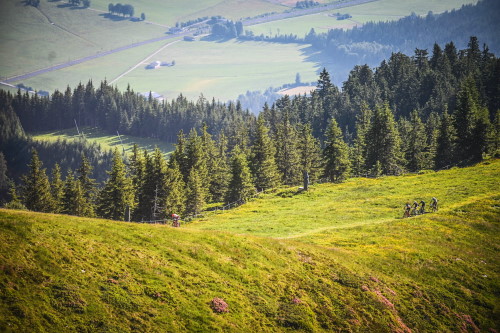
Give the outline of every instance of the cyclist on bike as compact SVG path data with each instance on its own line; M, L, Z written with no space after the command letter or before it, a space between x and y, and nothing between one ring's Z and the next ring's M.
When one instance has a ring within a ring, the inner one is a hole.
M426 203L422 200L420 203L420 208L421 206L420 210L420 214L424 214L425 212L425 207Z
M437 211L438 209L438 200L434 197L433 196L431 203L431 207L433 211Z
M411 216L410 215L411 206L409 202L408 201L405 205L403 218Z

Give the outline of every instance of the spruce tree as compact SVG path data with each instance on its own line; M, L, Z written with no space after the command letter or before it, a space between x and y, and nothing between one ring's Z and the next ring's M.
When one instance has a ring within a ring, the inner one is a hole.
M277 127L277 132L275 137L276 147L276 162L278 169L281 174L281 183L288 185L293 185L300 184L302 180L302 171L300 168L300 158L298 148L298 142L297 131L290 121L289 113L285 110L282 121Z
M17 194L16 186L14 182L10 180L8 196L10 200L6 205L5 203L4 208L11 209L21 210L25 210L27 209L25 205L21 202L21 200Z
M425 152L427 148L427 139L424 126L418 114L418 111L415 110L410 113L410 131L407 139L408 141L408 149L406 152L406 156L407 166L410 171L415 172L420 170L424 168L426 164L426 156Z
M44 169L42 169L42 163L39 158L38 152L33 148L31 161L28 165L30 172L22 177L23 185L23 201L25 206L30 210L42 212L52 212L54 207L54 202L51 193L49 180Z
M180 215L185 211L186 205L186 187L183 178L182 174L177 164L176 160L170 160L169 166L167 170L166 181L166 185L167 193L165 203L165 208L167 215L176 214Z
M230 178L230 174L229 167L227 159L227 140L223 132L219 135L219 139L216 148L215 154L212 159L212 166L210 169L210 190L211 198L213 202L222 202L228 189L229 182Z
M51 185L51 191L52 197L54 201L54 213L60 213L63 211L64 183L61 178L61 172L60 167L57 162L52 170Z
M206 192L203 186L202 180L196 169L192 168L189 175L188 180L186 187L186 215L194 215L199 214L202 210L206 202L205 197Z
M361 103L360 113L356 116L356 135L352 149L350 151L350 157L352 169L352 173L357 176L362 175L367 173L366 162L367 138L366 136L369 129L372 115L372 111L371 111L366 103Z
M312 131L310 124L306 124L301 127L299 142L300 165L303 172L307 172L310 182L316 182L320 176L323 172L322 165L323 164L320 145L319 141L313 136Z
M82 190L85 203L84 204L85 206L83 210L85 212L83 216L91 217L95 215L95 203L94 205L96 194L96 183L95 179L91 178L93 168L84 153L82 153L81 158L81 162L80 166L77 170L78 178Z
M127 174L125 165L117 148L116 148L113 154L113 158L111 170L108 172L109 177L99 195L99 201L98 212L101 217L117 220L124 220L125 216L125 211L128 207L132 210L134 196L132 182Z
M81 184L77 178L76 180L73 171L69 170L64 183L63 196L63 213L70 215L81 216L88 216L88 206L85 198L84 191Z
M209 195L209 189L210 183L208 166L209 156L207 151L205 151L203 142L202 137L198 136L196 129L192 129L189 135L187 144L186 149L186 159L188 166L190 170L196 170L197 175L201 183L201 189L203 192L203 196L204 200L207 200ZM187 182L185 183L189 184L189 176Z
M350 171L350 163L348 153L348 145L344 142L342 132L334 118L332 118L325 134L326 139L325 146L323 150L323 154L325 165L324 175L332 182L340 182L346 179Z
M401 144L400 138L393 115L387 103L376 106L367 136L368 139L367 146L366 164L368 169L372 169L379 160L383 174L398 174L402 172L402 167Z
M477 156L478 152L474 146L474 133L479 107L478 94L474 80L470 76L465 79L457 96L457 103L454 116L455 122L455 129L457 133L456 157L459 158L457 162L461 163L462 162L467 163L471 161L476 161L482 159Z
M435 163L436 168L440 169L451 166L454 161L455 151L456 133L455 129L453 125L454 121L447 111L446 106L443 115L442 113L440 124L438 131L437 146L436 148Z
M427 120L426 124L427 148L425 152L426 153L425 158L425 164L424 168L429 169L435 169L435 160L437 148L437 143L439 132L440 119L437 113L433 112L429 116Z
M269 131L265 124L263 116L258 117L256 132L255 135L255 139L251 148L251 167L254 179L254 184L258 190L264 190L277 187L280 181L280 177L278 171L275 160L275 149L272 141L268 134Z
M144 154L139 148L137 144L133 144L132 153L129 158L130 163L129 167L132 180L132 184L134 189L134 201L137 205L139 202L142 188L144 180L145 166L143 155ZM132 215L134 220L137 220L136 211L135 209Z
M251 173L248 164L247 158L243 151L237 145L232 152L231 165L231 180L229 185L229 189L226 195L226 202L230 203L238 201L247 201L251 196L255 194L255 188L252 183Z

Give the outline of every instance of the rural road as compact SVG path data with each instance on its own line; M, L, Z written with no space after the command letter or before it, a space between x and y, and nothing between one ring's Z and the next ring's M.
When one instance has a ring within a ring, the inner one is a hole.
M33 77L79 64L105 56L148 44L164 40L173 39L187 35L189 35L193 32L187 30L186 31L155 38L131 44L74 60L28 73L10 77L1 81L0 84L12 84L12 83L28 79ZM300 10L295 10L290 12L273 14L268 16L245 20L242 21L244 25L252 25L295 17L319 13L320 12L357 5L365 3L377 1L378 0L345 0L337 3ZM50 19L44 14L50 22Z

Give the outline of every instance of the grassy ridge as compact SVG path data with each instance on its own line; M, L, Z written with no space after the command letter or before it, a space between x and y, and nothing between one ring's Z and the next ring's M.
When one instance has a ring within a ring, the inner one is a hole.
M0 331L204 331L244 332L251 331L348 331L355 332L466 331L498 329L500 277L498 253L500 241L499 219L500 193L490 185L499 179L500 162L494 162L470 168L406 177L389 177L379 180L379 184L365 184L363 197L374 203L396 191L410 191L399 186L401 181L443 184L452 192L465 191L465 179L471 177L467 191L453 197L454 202L447 202L439 212L408 219L396 219L390 200L365 223L359 223L346 211L328 211L321 203L336 196L332 185L319 185L311 192L315 197L312 203L304 196L282 197L288 195L286 191L254 201L268 204L268 228L279 215L271 214L287 202L293 202L295 209L288 207L290 214L300 215L304 207L318 202L317 208L337 222L339 216L346 216L341 228L322 229L320 218L308 223L319 223L300 234L283 229L281 234L271 230L267 236L261 231L243 235L222 217L248 225L259 219L262 211L246 211L245 219L241 218L243 207L181 229L37 213L0 210ZM214 314L208 303L215 297L222 297L229 305L229 313ZM343 185L344 203L357 200L350 193L360 186L355 180ZM200 230L204 224L221 230ZM385 219L385 209L393 210Z

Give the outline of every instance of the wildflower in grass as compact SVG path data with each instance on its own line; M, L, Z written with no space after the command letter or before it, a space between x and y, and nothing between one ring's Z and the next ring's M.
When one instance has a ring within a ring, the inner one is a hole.
M365 285L364 285L360 288L364 291L370 291L369 287Z
M371 280L378 283L379 281L380 283L379 279L373 276L371 276L370 279Z
M292 303L294 304L298 304L302 303L302 300L299 298L295 297L292 299Z
M391 302L384 296L382 294L379 290L375 290L376 296L377 294L377 299L383 304L390 308L394 308L394 306L392 302Z
M222 298L214 297L216 298L213 298L210 304L213 311L217 313L222 313L229 312L228 305Z

